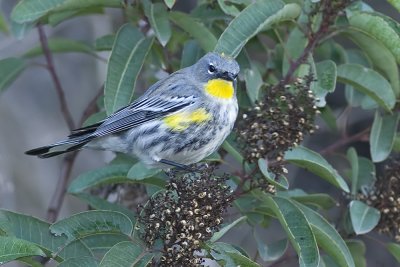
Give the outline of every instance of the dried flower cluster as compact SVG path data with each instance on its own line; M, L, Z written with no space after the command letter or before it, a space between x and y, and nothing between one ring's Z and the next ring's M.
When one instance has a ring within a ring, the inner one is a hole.
M194 253L200 250L201 243L210 239L213 234L220 229L220 226L223 221L222 215L226 210L233 200L231 189L226 184L228 177L217 177L213 175L213 168L208 167L207 169L198 174L192 173L185 174L181 177L177 177L177 172L170 172L170 180L165 191L156 194L141 211L139 221L143 226L142 233L142 238L149 248L156 246L158 241L162 243L161 247L162 255L160 261L156 266L183 266L187 267L196 266L200 266L202 259Z
M307 76L301 79L299 77L293 84L281 87L272 87L268 88L265 96L264 101L258 102L253 108L242 114L242 118L239 120L237 129L239 142L243 145L245 159L250 162L254 162L261 158L266 158L270 160L282 161L284 152L297 145L303 140L305 135L314 132L315 128L314 123L315 115L318 111L314 104L315 98L313 94L310 90L310 85L313 80L313 76Z
M377 228L379 232L389 234L393 236L397 242L400 242L400 155L395 158L392 158L384 167L384 175L378 178L375 184L375 188L367 195L360 194L359 198L367 203L367 204L376 208L381 211L381 217Z

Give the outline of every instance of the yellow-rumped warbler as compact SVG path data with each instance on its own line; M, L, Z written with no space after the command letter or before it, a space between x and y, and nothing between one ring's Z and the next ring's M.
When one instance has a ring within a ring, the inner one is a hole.
M208 53L193 65L175 72L151 86L144 94L129 105L117 111L98 123L72 131L67 140L62 141L46 146L27 151L27 155L36 155L42 158L50 157L83 148L102 149L134 155L151 167L166 167L165 164L186 169L186 165L198 162L218 149L232 129L238 113L238 107L236 95L236 79L239 72L239 66L235 59L214 53Z

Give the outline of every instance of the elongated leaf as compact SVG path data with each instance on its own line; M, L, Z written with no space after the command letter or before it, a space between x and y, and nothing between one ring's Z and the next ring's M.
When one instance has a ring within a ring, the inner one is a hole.
M25 62L24 60L17 58L7 58L0 60L0 93L10 85L26 67Z
M400 12L400 1L398 0L387 0L387 2L388 2Z
M79 258L71 258L64 261L57 266L60 267L77 267L81 266L90 267L97 267L98 265L97 261L94 258L90 257L81 257Z
M69 241L91 235L101 233L122 233L128 235L130 235L133 229L132 221L125 215L119 212L111 211L94 210L79 213L57 222L50 226L50 230L54 235L59 236L63 234L66 235Z
M355 267L355 265L351 254L346 244L340 235L330 223L324 219L321 215L309 208L299 203L295 203L301 210L305 215L312 228L316 238L318 245L333 258L338 265L342 267Z
M131 167L127 175L127 177L133 180L141 180L152 177L161 172L161 169L153 168L154 169L149 169L144 163L140 162L138 162Z
M153 255L146 251L144 247L138 244L128 241L124 242L121 242L112 247L109 252L106 253L100 263L99 267L146 267L153 257Z
M301 31L296 27L290 32L290 33L284 48L285 53L283 54L282 67L282 74L286 74L288 72L289 68L291 62L297 60L301 55L305 48L307 44L307 39L303 32Z
M288 190L289 186L289 184L285 176L281 175L278 177L276 177L276 175L268 170L267 161L264 159L259 159L258 161L258 165L261 172L266 179L272 184L276 186L281 189Z
M10 25L12 34L17 38L15 39L21 40L35 27L35 23L16 23L15 21L11 20L11 24Z
M392 149L394 142L397 130L400 114L396 113L391 115L387 115L381 116L378 110L375 114L374 120L371 131L370 138L370 147L371 155L373 162L380 162L386 159L389 155Z
M177 0L164 0L165 5L170 9L172 9L176 1Z
M79 0L40 0L34 1L26 0L22 0L16 5L11 14L11 19L18 23L22 23L33 22L53 11L56 12L58 11L73 10L95 6L121 7L123 3L119 0L87 0L83 1Z
M246 216L243 216L223 227L211 237L210 242L215 242L218 240L224 235L231 229L246 219Z
M38 245L43 249L57 255L59 258L64 259L72 257L85 256L91 256L90 252L84 244L79 241L72 243L65 247L64 247L67 242L67 238L64 236L55 236L51 234L49 230L50 224L33 217L4 210L0 210L0 232L3 231L9 236L14 236Z
M7 34L9 32L8 25L5 19L3 14L2 13L1 11L0 13L0 32L6 33Z
M113 45L115 41L115 37L117 37L113 34L109 34L104 36L103 36L96 39L95 42L95 49L98 51L107 51L112 50Z
M354 200L349 203L350 216L353 228L356 234L361 235L359 234L364 234L369 232L378 224L380 217L380 213L377 209L370 207L362 202L357 200Z
M358 267L367 267L366 262L365 251L366 253L366 247L362 240L346 240L346 244L350 251L354 260L355 266Z
M254 267L259 267L260 265L250 259L242 254L242 253L232 246L232 245L220 242L215 242L217 243L210 244L211 252L211 256L217 261L222 263L223 262L222 266L227 267L235 267L239 266Z
M93 54L91 46L83 42L73 40L69 39L59 38L55 38L57 39L49 39L48 41L49 49L54 53L80 52L81 53ZM26 52L23 56L29 58L35 57L43 54L43 51L40 45L31 49Z
M177 26L181 28L194 38L198 42L200 46L204 51L208 52L213 50L217 42L217 40L213 34L202 24L198 21L185 13L175 11L170 13L170 18Z
M314 194L310 194L295 196L290 197L291 199L296 200L296 201L305 205L310 205L319 208L325 209L329 209L335 206L336 202L330 195L321 193L318 193Z
M274 18L273 14L278 17L280 16L278 12L283 9L284 5L282 1L272 1L258 0L244 9L236 18L232 20L220 37L214 51L220 53L224 53L233 57L236 57L240 52L243 47L248 41L265 27L270 24L277 23L276 17Z
M81 241L92 251L97 255L101 254L103 255L115 245L118 243L125 241L129 241L132 239L128 236L120 233L102 233L100 234L92 235L82 238Z
M251 69L245 69L244 71L246 87L246 91L250 100L254 103L258 100L259 94L260 89L263 84L263 82L261 74L258 69L254 66L253 65Z
M168 14L164 4L160 3L152 3L148 0L142 0L143 5L145 14L149 21L151 26L155 33L157 38L161 45L165 47L169 40L171 36L171 29L170 24L168 18Z
M354 196L356 194L358 189L359 189L357 185L358 185L359 171L359 167L358 162L359 164L358 156L356 150L352 147L348 149L347 153L347 157L350 162L351 166L351 192Z
M257 243L257 246L260 257L265 261L275 261L282 257L287 249L288 245L288 241L287 239L283 239L273 242L269 244L268 245L263 243L259 235L255 233L254 237Z
M352 85L355 89L369 96L377 102L381 106L387 110L391 110L395 104L395 96L391 87L391 86L387 80L374 70L355 64L345 64L338 66L338 81L348 84Z
M104 183L117 183L126 180L127 174L132 165L128 164L115 164L107 166L91 171L82 174L72 181L68 188L68 193L78 193L83 191L91 187Z
M181 68L184 68L192 65L199 60L202 54L202 50L201 48L195 40L188 40L184 45L182 53L181 62Z
M225 3L225 0L218 0L218 4L221 9L225 14L235 17L240 13L239 9L235 6L234 5Z
M386 246L389 252L394 256L398 263L399 262L400 264L400 244L392 243L388 243Z
M113 47L108 66L106 83L105 84L105 107L108 115L124 106L128 105L132 100L137 78L142 67L147 54L152 45L153 39L144 38L143 34L136 28L129 24L125 24L120 29L117 34Z
M134 223L136 222L136 217L133 211L129 210L129 209L117 204L108 202L107 200L85 193L77 193L73 195L84 201L88 204L93 208L99 210L108 210L117 211L122 213L129 217L133 224Z
M321 156L317 153L304 147L300 146L295 148L290 151L286 152L285 159L289 162L306 169L324 179L339 188L346 192L350 192L347 184L345 181L331 165Z
M52 13L47 16L48 24L54 27L61 23L62 22L72 18L80 16L98 14L102 14L104 13L104 9L100 6L91 6L93 7L84 8L80 8L69 10L57 12Z
M336 87L336 82L337 70L336 65L333 61L329 60L325 60L316 64L317 82L317 89L313 91L315 95L319 100L316 105L322 107L326 105L326 103L325 98L327 94L334 91Z
M350 38L353 42L359 46L366 55L371 62L375 69L385 76L390 82L395 94L399 96L400 90L400 81L399 77L398 68L396 61L392 54L381 42L366 34L355 30L350 30L345 32L345 35Z
M387 49L389 49L394 56L398 64L400 63L400 49L399 45L400 41L400 37L398 33L391 26L385 19L372 13L360 12L353 12L349 18L349 23L351 26L361 30L362 31L367 33L374 38L384 44Z
M302 267L309 267L313 266L317 267L320 259L316 240L310 225L302 211L289 199L275 196L276 197L268 197L265 198L266 202L276 215L282 226L288 235L294 248L299 256L299 265Z
M30 256L46 256L46 254L36 245L28 241L20 239L14 237L10 237L0 236L0 266L7 262L20 258Z

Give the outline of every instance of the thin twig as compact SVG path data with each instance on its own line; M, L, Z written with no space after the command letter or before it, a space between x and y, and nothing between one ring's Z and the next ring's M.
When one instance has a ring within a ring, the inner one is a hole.
M60 103L62 113L65 120L70 130L73 130L75 127L74 121L68 108L64 92L61 83L57 74L55 68L51 51L50 51L47 38L42 25L38 24L37 28L38 28L39 37L42 49L47 63L49 72L52 78Z
M344 146L353 142L363 140L368 136L370 129L371 128L367 128L362 131L353 135L338 140L334 143L324 149L319 152L321 155L325 155L330 154L340 148Z
M65 195L68 182L70 178L71 172L75 161L79 151L75 151L65 157L63 163L63 169L62 174L59 179L57 183L55 192L54 192L49 206L47 212L47 221L54 222L57 218L64 200ZM87 107L82 114L80 121L81 126L85 120L91 115L98 111L97 110L96 101L103 91L103 85L95 96L89 103Z

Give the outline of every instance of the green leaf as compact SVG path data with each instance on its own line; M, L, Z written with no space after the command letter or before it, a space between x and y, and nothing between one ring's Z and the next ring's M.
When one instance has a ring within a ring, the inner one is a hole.
M285 45L283 49L284 49L283 57L282 62L282 74L287 74L291 62L296 60L300 57L304 50L307 44L307 39L303 32L300 29L296 27L290 32Z
M25 61L19 58L6 58L1 60L0 61L0 93L10 85L19 75L25 68L26 66Z
M387 0L387 2L388 2L400 12L400 1L398 0Z
M281 189L288 190L289 186L288 180L287 180L285 176L281 175L278 177L273 173L271 173L268 169L267 161L264 159L259 159L258 161L258 165L261 172L266 179L272 184L276 186Z
M233 19L221 35L215 48L214 51L218 53L224 53L234 58L239 54L241 50L248 41L259 32L269 25L280 22L276 18L281 18L282 14L278 12L284 8L283 2L279 1L273 1L257 0L252 4L245 8L238 16Z
M54 53L60 53L77 52L89 54L93 54L92 50L93 48L89 45L83 42L69 39L61 38L54 38L48 40L49 49ZM24 53L23 57L30 58L38 56L43 54L42 46L38 46L31 49Z
M231 4L225 4L226 0L218 0L218 4L221 9L225 14L235 17L240 13L239 9L235 6Z
M51 234L49 230L50 224L33 217L4 210L0 210L0 230L5 232L9 236L13 236L31 242L52 253L57 255L59 258L63 259L80 256L91 256L90 252L84 244L79 241L70 244L66 247L67 238L63 236L55 236Z
M130 24L125 24L120 29L117 34L113 47L109 61L107 73L107 78L105 84L105 107L108 115L129 104L132 100L138 75L144 63L146 56L152 45L153 39L145 38L141 32Z
M395 96L391 87L391 86L387 80L374 70L355 64L345 64L338 66L338 75L337 77L338 81L344 83L352 85L355 89L369 96L377 102L382 107L389 111L394 107L395 103Z
M327 105L323 108L320 108L321 113L320 115L321 117L327 125L332 131L337 132L338 129L336 116L335 115L331 108Z
M46 255L39 247L32 243L28 241L20 239L14 237L10 237L0 236L0 266L10 261L15 260L19 258L30 256L41 256L45 257Z
M355 266L360 267L366 267L366 259L365 255L366 249L365 244L360 240L348 240L347 239L346 244L350 251L354 260Z
M11 24L11 30L12 34L17 38L15 39L21 40L35 27L35 23L22 23L22 24L14 22L12 19Z
M376 111L370 135L370 147L371 157L374 162L380 162L386 159L389 155L393 147L398 125L400 114L398 113L387 115L381 116L379 112L380 111Z
M172 9L175 4L176 0L164 0L165 5L170 9Z
M136 217L134 213L134 212L123 206L113 203L111 203L104 199L85 193L77 193L73 195L89 204L92 208L99 210L106 210L117 211L122 213L129 217L132 222L135 223L136 221Z
M249 68L244 70L244 75L246 86L246 91L248 96L252 103L254 103L258 100L259 96L259 92L263 83L262 77L261 74L257 68L253 65L250 70Z
M109 233L100 233L102 234L98 234L85 237L85 238L81 239L84 244L92 251L98 255L103 255L115 245L118 243L125 241L129 241L132 239L128 236L123 234Z
M126 181L127 174L132 165L128 164L115 164L107 166L91 171L89 171L80 175L75 179L71 183L68 188L68 193L78 193L83 191L94 186L106 183L116 183Z
M195 40L188 40L184 45L181 58L181 68L184 68L192 65L198 61L203 53L201 48Z
M0 32L6 33L6 35L9 31L8 26L3 14L0 11Z
M300 146L286 152L285 156L285 160L298 166L306 169L324 179L339 188L346 192L350 192L348 186L344 179L338 173L322 156L315 152L304 147Z
M352 147L348 149L347 153L347 157L350 162L351 166L351 194L355 195L357 192L359 188L358 189L359 182L358 184L359 174L359 163L358 156L356 150Z
M209 245L211 249L211 253L210 253L213 258L214 259L219 262L222 261L224 264L221 266L228 267L235 267L239 266L252 267L259 267L260 265L245 256L239 251L235 248L232 245L220 242L217 242Z
M299 256L299 265L302 267L309 267L313 266L317 267L320 259L317 244L312 229L303 212L291 200L277 196L273 197L269 196L265 198L267 204L274 212L291 241L292 244Z
M386 247L390 253L394 256L398 263L399 262L400 264L400 244L392 243L388 243L386 246Z
M107 116L106 112L103 110L104 111L100 111L91 115L86 119L82 125L83 127L91 125L101 121L104 120Z
M310 205L318 208L325 209L329 209L335 206L336 202L330 195L321 193L318 193L314 194L308 194L295 196L291 196L290 198L297 201L298 202L306 205Z
M160 3L152 3L148 0L142 0L143 5L145 14L148 19L151 26L154 31L157 38L162 46L165 47L171 37L171 27L168 18L168 13L166 9L164 4Z
M275 261L282 257L287 249L288 245L288 241L286 238L273 242L269 244L264 244L259 235L255 233L254 236L257 244L258 252L263 261Z
M225 140L222 145L222 148L232 156L238 163L243 164L244 160L244 159L240 152L227 140Z
M346 244L340 235L331 224L327 221L319 214L313 210L297 202L297 207L299 207L306 217L311 226L316 239L319 246L328 254L332 257L339 266L344 267L355 267L355 265L351 254Z
M77 267L81 266L90 267L97 267L98 265L97 261L94 258L90 257L81 257L77 258L70 258L65 261L64 261L57 266L60 267Z
M127 175L127 177L133 180L141 180L152 177L161 172L161 169L155 168L150 169L142 162L138 162L131 167Z
M348 19L350 25L355 28L361 31L366 33L382 43L386 48L390 50L393 55L398 63L400 63L400 47L399 45L400 41L400 37L396 30L392 28L390 24L383 18L372 13L362 12L352 12Z
M122 1L118 0L87 0L83 1L79 0L39 0L35 1L27 0L22 0L16 5L11 14L11 19L18 23L22 23L33 22L43 17L51 12L59 12L69 10L74 10L86 8L94 6L122 7Z
M208 52L213 50L217 42L217 40L213 34L202 23L188 15L184 13L175 11L170 13L170 18L176 25L184 30L198 42L200 46L204 51Z
M210 240L210 242L214 243L215 242L217 241L223 236L231 229L246 219L246 216L243 216L239 218L225 226L221 228L218 232L214 233Z
M122 233L128 235L132 234L133 226L132 221L125 215L119 212L111 211L94 210L78 213L59 221L51 225L50 228L51 233L57 236L66 235L69 241L82 238L86 236L102 233Z
M144 247L138 244L134 243L130 241L121 242L112 247L104 256L100 263L99 267L146 267L147 265L152 259L154 255L146 251Z
M350 216L352 224L354 230L357 235L364 234L370 232L378 224L380 217L380 212L376 209L369 206L358 200L352 200L349 205Z
M322 107L326 105L325 97L329 93L333 92L336 87L336 81L337 71L336 64L331 60L326 60L316 64L317 80L317 84L316 89L314 92L315 95L319 100L316 105Z
M350 38L353 42L359 46L366 55L371 62L374 68L383 75L389 80L395 95L399 95L400 91L400 83L399 78L398 67L395 59L392 54L381 42L362 32L359 32L355 30L350 30L345 32L345 35Z
M95 50L100 51L107 51L112 50L113 45L115 41L115 37L117 37L113 34L109 34L98 38L95 41Z

